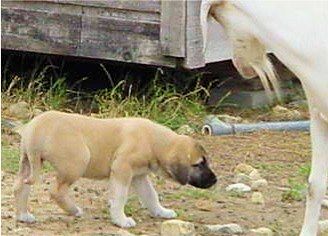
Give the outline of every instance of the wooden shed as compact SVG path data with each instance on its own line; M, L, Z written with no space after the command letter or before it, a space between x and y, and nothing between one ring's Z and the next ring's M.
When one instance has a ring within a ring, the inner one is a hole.
M229 45L219 25L211 22L209 29L209 46L205 56L202 50L202 38L199 18L200 10L200 1L196 0L104 0L27 0L21 1L15 0L3 0L1 5L2 21L1 29L2 49L16 50L59 55L111 60L117 61L173 67L181 66L190 69L203 67L206 63L228 59L230 54Z

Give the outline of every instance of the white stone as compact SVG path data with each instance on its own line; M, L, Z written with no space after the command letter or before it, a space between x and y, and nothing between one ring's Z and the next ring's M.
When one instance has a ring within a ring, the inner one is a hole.
M259 190L264 188L268 186L268 184L267 180L263 179L258 179L260 180L256 180L252 182L251 186L252 190Z
M249 231L252 232L254 236L273 236L274 234L272 230L268 228L262 227L261 228L253 229Z
M264 204L264 198L262 194L263 193L258 192L254 192L252 195L251 199L252 203L259 204Z
M248 185L241 183L235 183L237 184L232 184L226 187L226 191L231 191L241 193L246 192L250 192L251 190L251 189Z
M209 233L218 234L241 234L243 233L243 229L237 224L226 224L224 225L206 225L205 228Z
M257 180L262 179L262 178L259 172L257 172L259 171L255 169L249 173L249 177L253 180Z
M321 220L323 221L319 221L319 230L321 234L325 233L325 236L327 232L328 234L328 220Z
M183 221L179 220L170 220L163 222L161 226L161 236L195 236L196 234L195 228L193 223Z

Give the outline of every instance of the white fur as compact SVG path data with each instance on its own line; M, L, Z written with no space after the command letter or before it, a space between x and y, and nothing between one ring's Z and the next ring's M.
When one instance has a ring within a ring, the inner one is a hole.
M131 217L127 217L124 212L124 207L127 201L129 189L130 186L125 186L123 185L118 181L110 179L110 192L111 196L109 200L110 210L110 214L113 224L117 225L123 228L128 228L133 227L137 224L136 223Z
M206 45L208 12L212 7L216 7L215 12L222 22L230 39L233 42L240 38L248 40L256 39L279 58L300 80L307 96L311 118L312 164L311 173L309 179L309 193L307 199L305 216L301 236L312 236L317 234L321 203L325 193L328 165L328 125L327 121L328 113L328 31L327 21L328 17L328 1L260 1L256 0L244 1L239 0L226 2L221 0L203 0L201 8L201 22L204 39L204 45ZM249 51L243 51L243 56L246 60L253 59ZM254 68L257 73L261 73L264 69L257 66L264 66L260 63ZM239 56L241 52L237 51L235 57ZM266 81L262 80L267 88ZM258 47L251 50L259 50ZM236 43L233 47L239 46ZM237 58L233 58L235 63ZM272 84L272 79L268 79Z
M147 176L143 175L144 176L135 177L133 180L132 184L136 191L138 195L143 206L145 206L150 212L153 217L170 218L175 218L177 215L173 210L164 208L160 204L157 193L156 192Z

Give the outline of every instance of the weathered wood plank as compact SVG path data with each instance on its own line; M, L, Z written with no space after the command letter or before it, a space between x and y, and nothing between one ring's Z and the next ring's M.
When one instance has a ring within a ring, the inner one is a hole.
M152 23L143 23L132 21L125 21L114 19L99 17L83 16L82 21L82 28L81 43L79 51L79 55L90 57L103 58L111 58L115 57L115 60L130 62L139 62L146 61L147 63L155 63L157 59L165 60L169 60L162 57L159 48L159 25Z
M161 54L159 37L160 33L160 27L159 23L156 19L148 20L138 21L134 18L122 13L116 14L113 10L99 10L99 14L95 14L95 8L91 7L78 7L81 11L72 11L72 14L66 13L66 9L58 12L59 8L55 7L55 11L48 5L38 10L24 9L19 9L19 5L13 8L2 6L2 48L7 49L38 52L43 53L87 57L137 63L168 66L173 67L176 65L176 59L162 56ZM62 5L63 9L68 6ZM27 5L22 4L22 8ZM72 4L67 7L71 8Z
M21 1L3 0L2 3L2 7L4 7L10 9L20 9L36 11L51 12L57 13L76 14L81 14L82 12L82 6L76 5L67 5L69 4L64 5L64 6L55 2L55 0L30 1Z
M146 0L148 1L142 0L2 0L2 3L9 3L11 2L22 3L24 2L29 4L36 3L43 3L41 2L52 3L69 5L88 6L92 7L113 8L118 9L138 11L151 12L155 12L160 13L161 5L161 1L159 0Z
M205 66L205 60L203 50L203 42L201 29L200 24L200 8L201 0L194 0L192 1L187 1L187 10L186 17L187 15L186 24L186 57L183 64L184 68L197 68Z
M2 26L1 24L2 32L1 36L2 42L2 47L7 49L32 51L41 52L46 52L58 54L66 54L73 55L77 52L78 44L80 40L81 21L80 17L76 15L52 13L36 11L27 11L23 9L10 9L2 7L1 11L2 15Z
M162 54L164 55L178 57L185 57L185 38L186 16L186 0L181 0L179 1L162 1L161 14L161 30L160 37L162 50Z
M83 5L90 6L104 7L120 9L131 10L136 11L155 12L160 13L161 4L160 0L146 0L148 1L142 0L82 0L78 1L70 0L68 1L72 3L77 1L79 5L81 1ZM59 0L59 1L63 2L67 2L64 0Z

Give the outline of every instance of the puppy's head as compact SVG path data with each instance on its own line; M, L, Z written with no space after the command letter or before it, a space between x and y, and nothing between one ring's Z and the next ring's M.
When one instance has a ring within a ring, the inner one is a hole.
M170 154L171 156L169 160L168 172L171 177L182 185L189 184L198 188L208 188L215 184L217 180L215 175L209 166L209 159L207 155L205 150L200 143L189 137L185 136L179 136L179 137L172 149Z

